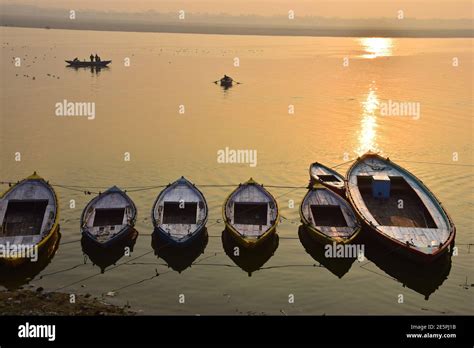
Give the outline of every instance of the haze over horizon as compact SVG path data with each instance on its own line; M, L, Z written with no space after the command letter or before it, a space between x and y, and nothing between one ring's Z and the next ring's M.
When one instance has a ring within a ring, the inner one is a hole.
M347 35L418 36L429 36L472 37L473 27L472 13L473 5L471 1L461 0L418 0L414 2L405 0L390 3L367 0L301 0L297 1L281 0L242 0L237 3L232 0L207 0L203 1L187 0L114 0L104 0L100 2L89 0L76 1L44 0L40 2L31 0L1 0L0 25L7 26L124 31L179 32L190 32L226 34L289 35L330 35L343 36ZM73 9L76 13L76 20L71 20L68 14ZM180 10L185 11L185 19L177 18ZM294 19L289 19L289 10L294 11ZM403 11L403 20L397 18L400 10Z
M286 16L289 10L293 10L301 16L336 17L341 18L358 18L395 17L397 10L403 10L408 18L425 19L429 18L448 19L457 19L468 18L472 16L473 6L472 2L468 0L403 0L388 2L369 0L298 0L294 1L286 0L241 0L237 2L233 0L134 0L102 0L98 2L94 0L70 0L66 3L62 0L43 0L39 2L35 0L0 0L0 5L26 5L46 8L71 9L97 11L110 11L132 13L152 11L161 12L175 12L182 10L191 13L226 14L235 16L242 15L270 16L281 15Z

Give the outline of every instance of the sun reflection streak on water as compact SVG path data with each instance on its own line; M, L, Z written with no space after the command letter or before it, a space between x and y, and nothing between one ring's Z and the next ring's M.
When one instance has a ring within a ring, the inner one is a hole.
M375 113L379 105L379 100L377 94L377 88L372 84L370 87L365 100L361 102L362 110L361 127L359 132L358 141L359 144L356 152L359 156L370 150L371 151L378 152L378 147L376 142L377 134L377 118Z
M390 38L360 38L359 41L363 48L365 52L361 57L368 59L374 59L378 57L385 57L392 56L393 40Z

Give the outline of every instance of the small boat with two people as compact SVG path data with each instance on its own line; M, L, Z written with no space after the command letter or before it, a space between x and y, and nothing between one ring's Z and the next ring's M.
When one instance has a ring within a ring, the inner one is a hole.
M95 56L91 54L90 56L90 60L88 61L84 59L83 61L79 60L77 57L72 60L65 60L66 64L67 62L69 67L92 67L103 68L108 66L112 61L110 60L101 60L101 58L96 54Z

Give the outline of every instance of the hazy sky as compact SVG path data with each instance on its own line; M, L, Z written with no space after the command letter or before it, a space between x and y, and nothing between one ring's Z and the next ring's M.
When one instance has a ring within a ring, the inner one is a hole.
M47 8L87 9L101 11L142 12L149 10L160 12L172 12L182 9L188 12L197 12L213 14L225 13L235 15L287 15L289 9L295 10L296 15L305 15L329 17L354 18L395 17L398 10L403 10L406 18L437 18L444 19L473 18L473 1L469 0L292 0L202 0L70 0L0 0L0 4L34 5Z

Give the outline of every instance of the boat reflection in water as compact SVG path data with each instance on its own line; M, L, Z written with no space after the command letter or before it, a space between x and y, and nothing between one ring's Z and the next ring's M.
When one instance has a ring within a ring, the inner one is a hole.
M115 264L119 260L128 253L132 253L136 240L138 236L138 232L134 228L131 232L130 238L127 238L120 242L110 247L106 248L100 246L96 243L92 242L89 238L82 237L81 242L83 253L88 256L93 265L97 265L101 270L102 273L104 273L106 268L110 266Z
M164 260L168 265L171 268L179 273L192 266L193 262L203 253L208 243L208 235L207 228L203 228L205 229L188 244L184 246L175 246L160 238L154 233L152 236L152 247L155 251L155 255Z
M72 66L68 65L67 68L74 69L75 71L82 70L90 70L90 71L93 76L94 74L99 75L102 70L108 71L110 68L106 66L105 67L97 66L82 66L84 67L76 66Z
M304 247L307 253L310 254L313 259L318 262L332 273L339 278L341 278L348 272L356 258L329 258L325 256L325 244L320 243L314 240L309 234L306 228L302 224L298 230L298 234L300 241Z
M222 241L225 252L231 258L234 263L251 276L253 272L259 270L274 254L279 244L279 238L276 233L252 248L241 247L226 228L222 233Z
M13 269L7 265L0 265L0 285L10 290L17 289L23 285L27 284L32 280L49 265L59 247L61 236L58 228L51 236L44 246L39 250L38 259L36 262L30 261L26 262L21 265L16 267Z
M436 260L428 264L415 263L407 259L394 257L393 249L389 249L382 245L372 238L364 236L363 241L365 245L365 257L376 265L381 270L391 277L396 279L406 287L424 296L425 300L428 300L430 295L436 291L443 283L447 279L451 269L451 253L445 253Z

